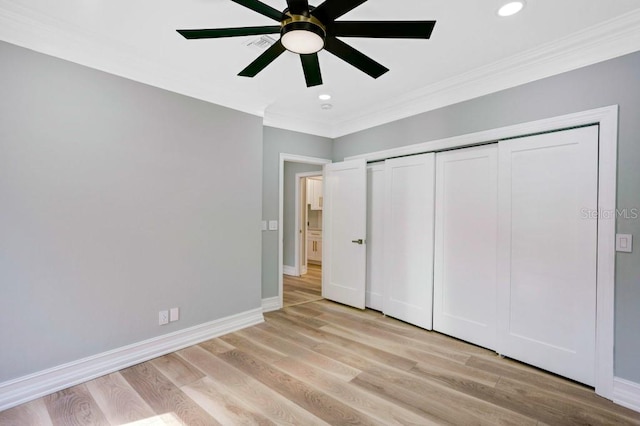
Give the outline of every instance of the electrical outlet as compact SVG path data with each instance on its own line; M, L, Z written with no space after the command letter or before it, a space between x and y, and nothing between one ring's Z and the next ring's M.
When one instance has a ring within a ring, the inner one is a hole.
M177 308L171 308L170 310L169 321L172 322L179 320L179 308L175 307Z
M159 325L165 325L169 323L169 311L165 310L161 311L159 311Z

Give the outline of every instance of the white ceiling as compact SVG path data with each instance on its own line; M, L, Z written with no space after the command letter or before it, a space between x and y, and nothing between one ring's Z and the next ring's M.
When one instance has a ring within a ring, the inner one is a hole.
M393 120L635 51L640 49L640 0L528 0L525 10L515 17L501 18L495 13L504 0L370 0L341 18L347 20L437 20L431 40L342 39L391 70L375 80L325 51L319 53L324 85L306 88L299 57L287 51L253 79L236 76L240 71L263 52L248 44L259 37L244 37L208 40L185 40L174 29L234 27L277 24L271 20L229 0L133 0L125 1L87 0L0 0L0 39L35 50L166 89L265 117L265 124L331 137L335 137ZM331 93L333 109L322 110L319 93ZM286 7L286 0L263 0L280 11Z

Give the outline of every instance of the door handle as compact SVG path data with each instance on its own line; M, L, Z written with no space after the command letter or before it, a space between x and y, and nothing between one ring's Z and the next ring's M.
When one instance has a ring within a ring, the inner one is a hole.
M364 243L363 239L359 239L357 240L352 240L352 243L355 243L361 245Z

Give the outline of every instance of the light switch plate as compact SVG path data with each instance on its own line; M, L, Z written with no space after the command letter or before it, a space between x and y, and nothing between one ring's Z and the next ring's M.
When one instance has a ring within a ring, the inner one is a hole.
M269 230L272 231L278 230L278 221L276 220L270 220L268 224Z
M616 234L616 252L625 252L632 253L632 234Z

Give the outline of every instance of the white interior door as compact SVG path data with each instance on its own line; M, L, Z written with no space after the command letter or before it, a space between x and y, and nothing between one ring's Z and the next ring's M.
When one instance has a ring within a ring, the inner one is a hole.
M597 220L586 218L584 212L597 210L598 160L598 126L581 128L499 142L499 198L498 313L498 352L592 386L595 381L596 269Z
M322 297L341 303L362 309L365 307L366 229L366 160L354 160L324 165L324 186L322 274L323 278Z
M496 287L498 195L498 145L493 145L442 152L436 155L436 180L434 302L433 328L438 331L487 348L496 349Z
M384 173L385 167L384 163L372 165L367 167L367 241L366 251L367 255L366 262L366 294L365 303L366 307L380 311L383 309L384 278L384 208L385 184Z
M385 163L385 186L384 255L385 261L384 274L385 280L383 310L385 314L427 329L432 329L433 255L434 212L434 187L435 153L426 154L388 160Z

